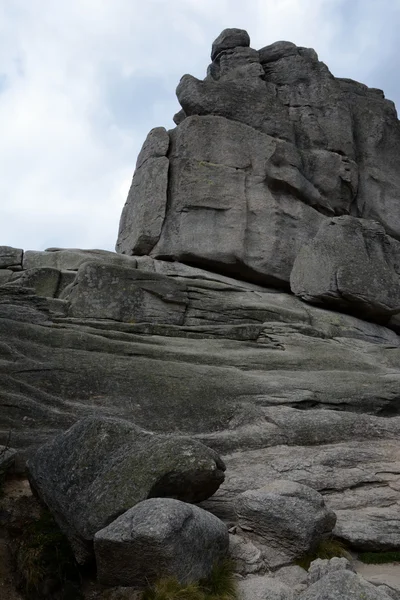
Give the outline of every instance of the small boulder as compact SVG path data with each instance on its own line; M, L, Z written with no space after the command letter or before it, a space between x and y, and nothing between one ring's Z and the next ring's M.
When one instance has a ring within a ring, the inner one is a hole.
M184 437L151 434L126 421L106 418L86 418L39 449L27 465L30 482L33 489L50 510L61 528L69 539L77 560L82 564L91 558L93 535L105 527L120 515L138 503L150 497L171 497L190 502L200 502L213 494L224 480L224 464L215 452L197 441Z
M198 507L177 500L166 498L153 498L142 502L126 512L107 527L96 533L94 540L98 580L105 585L121 585L142 588L162 578L173 577L183 584L194 582L210 575L213 565L227 555L229 541L227 528L217 517Z
M214 60L218 55L221 51L232 49L236 47L248 47L250 44L250 39L249 35L245 30L234 28L228 28L223 30L219 35L214 41L212 45L211 60Z
M317 559L312 562L309 568L308 573L308 583L312 584L328 574L334 572L342 570L348 570L355 573L355 570L351 564L349 560L343 557L335 557L331 559Z
M325 534L331 532L336 522L336 515L326 507L323 497L315 490L305 485L290 481L282 480L273 480L262 488L244 492L235 498L235 509L239 524L251 538L261 545L266 562L270 568L275 568L289 563L314 549Z
M298 598L302 600L391 600L387 594L371 584L358 575L348 570L341 570L330 573L313 584Z

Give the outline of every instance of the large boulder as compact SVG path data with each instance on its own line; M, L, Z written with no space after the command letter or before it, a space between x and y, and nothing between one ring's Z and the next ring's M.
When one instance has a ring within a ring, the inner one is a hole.
M386 235L383 226L376 222L349 216L343 216L324 221L315 237L303 246L295 259L290 279L292 291L304 300L327 305L354 312L358 315L372 318L376 320L388 318L400 311L400 242Z
M152 497L171 497L190 502L198 502L212 495L224 480L224 464L216 453L199 442L183 437L155 435L144 431L130 423L121 420L92 417L82 420L67 431L40 448L27 465L30 483L35 492L48 507L61 528L68 536L78 561L83 563L90 558L93 535L127 510L143 500Z
M326 507L322 496L315 490L305 485L280 479L270 482L261 489L249 490L239 495L235 500L235 509L240 527L251 533L251 537L259 543L262 547L264 557L269 567L273 568L289 563L314 550L325 534L331 533L336 521L336 515Z
M126 512L108 526L95 534L94 542L98 580L105 585L122 585L143 588L160 579L173 577L183 584L194 582L209 576L215 563L223 559L228 551L228 531L225 525L215 516L198 507L177 500L164 498L154 498L142 502Z

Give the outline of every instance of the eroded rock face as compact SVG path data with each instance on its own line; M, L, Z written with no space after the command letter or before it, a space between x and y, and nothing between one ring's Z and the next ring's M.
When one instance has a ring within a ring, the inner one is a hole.
M342 310L358 311L373 319L397 312L399 248L396 240L400 238L400 126L393 103L385 99L383 93L352 81L335 78L312 49L298 47L289 42L277 42L258 50L251 49L248 34L242 30L231 29L223 31L213 44L212 62L203 81L184 74L176 90L182 110L176 117L177 127L169 132L159 129L150 132L151 140L158 138L157 145L146 140L143 153L150 158L138 165L121 221L117 250L125 254L148 254L156 258L181 261L264 284L287 287L293 265L315 238L317 244L330 244L324 237L334 216L349 215L357 229L370 238L376 220L381 226L382 235L375 235L373 256L368 258L380 275L366 297L358 290L351 290L351 278L357 279L358 264L365 259L357 237L346 241L347 271L341 305ZM304 283L314 278L313 265L303 259L301 278ZM301 289L302 297L314 301L324 290L308 294L298 282L298 261L293 279ZM381 268L389 247L395 257ZM151 161L163 161L153 174ZM381 286L392 297L382 299Z
M106 526L120 515L143 500L152 497L172 497L189 502L199 502L215 492L224 479L224 464L216 453L199 442L181 437L158 436L144 431L125 421L114 419L89 418L81 421L66 432L40 448L28 464L29 479L34 490L49 508L61 528L69 538L78 562L85 563L91 556L91 544L95 533Z

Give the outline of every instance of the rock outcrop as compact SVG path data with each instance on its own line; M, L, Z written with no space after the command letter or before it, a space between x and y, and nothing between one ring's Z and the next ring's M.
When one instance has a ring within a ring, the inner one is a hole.
M206 78L202 81L186 74L179 83L176 94L183 109L176 118L177 127L168 132L160 127L151 131L139 157L131 188L121 219L117 251L129 255L147 254L159 259L185 262L266 285L288 287L293 264L297 261L292 289L302 297L314 301L342 299L341 307L373 319L399 312L400 308L394 297L398 294L400 266L400 202L400 126L393 103L385 99L383 93L353 81L335 78L312 49L298 47L288 42L277 42L258 51L251 49L249 37L244 30L231 29L223 31L214 43ZM339 248L329 259L346 262L347 270L339 278L339 289L331 290L338 265L320 260L314 273L313 253L319 250L330 255L332 244ZM365 258L369 264L359 279L374 272L375 280L366 298L363 287L356 286L358 266ZM340 215L349 215L344 232L328 227ZM352 241L349 227L359 232ZM391 297L383 298L379 286Z
M337 520L333 534L354 550L388 550L400 548L400 448L400 337L400 288L400 130L394 106L378 91L352 81L335 78L312 50L281 41L257 51L250 48L247 34L241 30L225 30L215 42L206 79L183 76L177 91L182 110L175 116L176 127L169 132L159 127L150 132L141 151L120 226L116 252L55 248L40 252L0 247L0 443L6 444L11 430L11 445L18 450L17 466L30 457L32 483L39 490L44 472L53 473L57 488L62 454L32 456L37 448L62 432L84 417L121 418L125 428L158 441L159 447L186 436L211 459L218 452L228 467L224 485L200 505L230 525L233 553L240 558L240 573L258 578L242 585L252 593L264 594L261 581L269 563L236 512L237 499L275 479L311 487L322 495L329 515L334 510ZM372 598L383 598L384 591L370 587L353 573L340 568L340 574L331 571L303 592L304 599L346 597L345 589ZM99 520L87 535L82 531L96 514L89 504L69 515L78 540L91 543L96 533L130 507L117 495L105 520ZM147 499L154 481L134 490L135 503ZM161 476L167 472L149 455L142 460ZM292 590L268 581L268 589L290 596ZM84 486L89 494L95 480Z

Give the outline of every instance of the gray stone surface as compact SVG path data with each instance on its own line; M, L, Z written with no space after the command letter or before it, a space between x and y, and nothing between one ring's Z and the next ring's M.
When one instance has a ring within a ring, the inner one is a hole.
M357 600L361 599L366 600L389 600L391 596L388 596L383 592L356 574L346 570L340 570L329 574L310 586L304 593L298 597L302 600Z
M25 270L20 272L14 273L8 285L18 285L33 289L36 295L52 298L56 295L58 289L60 278L60 271L57 269L49 267L41 267Z
M82 264L89 261L99 261L108 263L117 266L123 266L132 268L136 268L136 261L130 257L103 250L95 250L52 248L45 251L28 251L24 252L23 265L24 270L35 268L50 267L60 270L64 270L77 271Z
M312 584L329 574L337 571L346 570L353 572L355 572L355 568L350 562L349 560L343 557L335 557L331 559L317 559L312 562L308 570L308 583Z
M23 250L15 248L8 246L0 246L0 270L9 267L16 267L22 265Z
M284 583L270 576L250 576L243 580L239 580L237 584L238 594L238 600L294 600L295 596L293 590Z
M99 319L111 319L128 323L143 322L173 324L178 325L182 324L188 301L186 286L182 283L171 280L165 276L151 273L147 273L134 269L95 262L90 262L81 266L76 278L71 286L65 289L61 297L70 302L69 316Z
M248 34L245 30L234 28L229 28L222 31L220 35L215 39L212 45L211 55L211 59L214 60L221 52L238 47L248 47L250 44L250 38Z
M143 588L156 581L168 577L174 577L183 584L197 581L210 575L213 565L226 556L228 549L228 532L226 526L216 517L198 507L172 499L154 498L138 504L96 534L94 542L98 580L105 585L128 585Z
M279 569L274 573L275 577L293 589L297 586L304 585L308 584L308 574L306 570L298 565L288 565L290 566L285 566Z
M229 554L235 565L235 572L236 572L243 576L256 573L265 572L267 567L263 559L261 550L249 540L240 535L230 534L229 539Z
M400 243L387 235L380 223L348 216L343 216L324 221L314 238L303 246L295 259L290 279L292 291L298 296L307 301L329 305L343 309L356 311L357 315L385 319L400 311Z
M336 515L326 507L322 495L310 487L291 481L281 479L268 482L262 488L248 490L237 496L234 503L238 524L243 529L262 547L263 555L269 568L273 568L290 563L315 549L325 534L331 533L336 521Z
M224 464L214 451L189 438L174 436L158 436L144 431L124 420L93 418L83 419L66 432L40 448L27 464L30 483L34 490L50 510L61 528L68 537L77 559L82 564L91 557L91 543L95 533L106 526L121 514L143 500L152 497L172 497L190 502L199 502L215 492L224 479Z
M151 130L144 143L138 158L135 172L129 192L127 200L122 212L119 228L116 250L124 254L146 254L150 252L159 239L164 220L167 202L167 194L169 161L166 156L170 142L168 133L163 127Z

